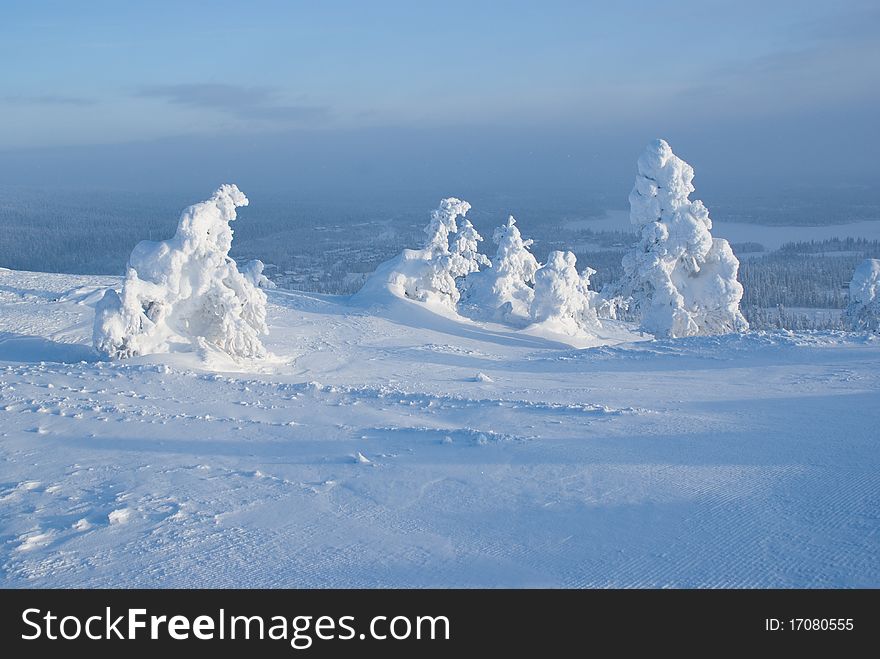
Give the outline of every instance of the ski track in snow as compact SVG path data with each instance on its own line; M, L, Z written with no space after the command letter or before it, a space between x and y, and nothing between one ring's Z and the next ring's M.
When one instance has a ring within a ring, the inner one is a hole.
M42 586L562 586L880 586L880 462L876 428L880 427L880 341L849 334L756 334L654 342L608 339L609 345L580 350L495 325L456 322L404 304L366 310L329 296L271 291L268 346L277 360L212 371L189 353L102 364L89 346L95 290L115 279L0 271L0 583L7 587Z

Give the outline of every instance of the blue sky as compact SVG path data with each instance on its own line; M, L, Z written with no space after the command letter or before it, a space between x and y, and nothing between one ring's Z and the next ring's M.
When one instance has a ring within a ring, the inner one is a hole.
M4 2L0 11L0 151L138 144L165 140L252 139L265 145L268 136L305 135L343 153L352 134L382 134L375 144L411 139L430 149L447 142L442 135L496 135L485 147L525 135L538 146L565 143L627 149L656 135L679 137L694 153L724 147L724 135L730 135L739 162L752 156L775 163L786 149L806 149L802 143L816 138L832 160L860 161L878 146L876 119L880 88L880 6L875 2L696 1L680 2L355 2L33 2Z

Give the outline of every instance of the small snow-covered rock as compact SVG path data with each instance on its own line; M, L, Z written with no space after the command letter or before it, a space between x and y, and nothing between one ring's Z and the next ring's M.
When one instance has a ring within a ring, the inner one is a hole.
M114 525L125 524L130 520L132 513L131 509L127 508L123 508L112 511L108 514L108 520L110 525Z

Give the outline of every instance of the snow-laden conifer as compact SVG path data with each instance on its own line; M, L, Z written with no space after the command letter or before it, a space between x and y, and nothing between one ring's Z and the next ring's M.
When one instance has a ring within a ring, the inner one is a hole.
M624 277L616 293L626 307L639 317L643 329L658 336L671 337L737 332L749 329L739 307L744 290L737 279L739 263L726 240L712 237L710 232L712 225L708 211L701 201L688 199L693 190L694 168L675 155L665 140L656 140L649 145L638 160L638 176L629 198L631 222L639 232L640 240L623 259Z
M144 241L137 244L131 254L121 292L107 290L97 307L93 334L94 346L112 359L198 347L218 350L236 357L262 357L267 354L260 337L266 333L266 296L252 276L244 276L229 256L233 235L230 223L236 219L236 208L248 205L247 197L234 185L223 185L207 200L183 210L175 236L162 242Z

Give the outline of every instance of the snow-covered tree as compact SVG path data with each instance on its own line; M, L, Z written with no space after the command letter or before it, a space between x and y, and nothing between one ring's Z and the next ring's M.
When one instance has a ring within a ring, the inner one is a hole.
M573 335L594 330L600 327L595 308L597 293L589 290L589 279L596 271L588 267L579 275L576 266L576 256L570 251L552 251L549 256L547 263L538 269L535 274L534 298L531 305L531 316L534 322L543 324L554 331Z
M478 251L482 237L464 216L470 209L470 203L454 198L441 199L439 207L432 212L430 222L425 229L427 240L424 248L419 250L406 249L398 256L380 265L368 279L358 295L359 299L367 299L386 290L391 291L394 295L441 306L454 310L460 298L460 293L455 280L479 269L480 264L488 264L488 259Z
M743 289L737 278L739 263L726 240L711 237L712 224L707 209L700 200L690 201L694 168L675 155L665 140L656 140L649 145L638 161L638 176L629 197L631 222L640 232L640 242L623 258L624 276L617 292L622 299L622 305L639 316L644 330L663 337L678 337L706 334L718 334L748 330L748 324L739 309Z
M451 197L442 199L437 209L431 211L430 221L424 230L427 236L425 248L434 254L442 256L450 253L450 235L457 232L457 217L464 217L472 207L468 202Z
M265 266L261 260L254 259L247 262L240 270L242 275L254 286L259 288L270 289L276 288L276 284L263 274Z
M450 274L455 278L465 277L469 274L479 272L481 266L490 266L491 264L487 256L479 252L479 243L484 240L466 217L462 217L450 249L449 266Z
M259 336L266 334L266 295L254 283L253 279L242 274L228 255L232 242L233 232L229 223L236 219L236 208L248 205L247 197L234 185L223 185L207 201L196 204L183 211L174 238L160 242L144 241L136 245L130 256L125 278L120 295L112 289L107 291L97 307L94 328L94 346L112 359L198 347L216 349L237 357L262 357L267 355Z
M493 235L493 241L498 247L490 268L481 271L470 276L465 280L467 300L470 305L486 312L489 316L506 321L524 321L530 318L530 309L534 295L535 272L540 268L537 260L528 249L534 241L523 239L513 216L510 216L505 224L497 228Z
M863 331L880 332L880 259L865 259L855 270L849 288L850 301L845 313L845 323L848 328L857 331Z

